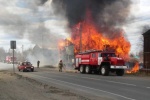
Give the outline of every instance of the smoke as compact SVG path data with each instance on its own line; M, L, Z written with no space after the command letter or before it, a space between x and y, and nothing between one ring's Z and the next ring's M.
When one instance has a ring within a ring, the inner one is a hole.
M25 39L30 41L31 43L39 46L41 50L44 49L51 49L51 51L48 51L43 53L40 51L36 55L28 55L28 60L34 60L34 62L35 64L37 60L40 60L42 64L47 63L56 64L56 63L59 59L57 45L58 47L58 42L60 39L64 39L68 37L69 35L69 30L67 27L67 21L65 18L65 17L60 16L56 16L53 10L54 9L51 3L51 0L12 0L4 1L0 0L0 9L4 9L0 11L0 28L3 29L4 33L11 36L14 39ZM21 44L25 46L26 48L26 44Z
M57 43L60 39L68 37L69 30L65 27L67 23L66 23L64 18L63 17L55 16L54 12L53 14L53 9L51 5L51 0L21 0L23 1L17 0L14 0L10 1L10 4L4 0L0 6L1 10L3 7L4 9L0 11L0 17L1 15L0 22L0 28L1 26L4 30L6 34L10 34L17 39L24 39L22 38L28 39L31 43L39 45L40 47L47 48L57 48ZM11 5L12 9L6 9L10 7ZM17 4L17 8L16 6Z
M17 39L28 39L31 43L36 44L43 48L57 48L57 44L58 40L67 38L68 37L70 32L70 28L81 21L85 21L86 17L87 10L90 10L93 20L96 25L97 29L101 32L110 37L111 36L116 37L114 36L119 35L115 33L121 30L122 29L120 27L124 24L129 13L130 5L131 4L130 0L6 0L8 1L1 0L0 7L1 11L0 12L0 26L6 34L13 36ZM55 58L54 54L50 59L51 59ZM28 57L31 58L33 57Z
M56 6L56 10L55 11L59 13L62 11L62 7L65 12L65 14L69 22L69 27L73 27L76 24L82 21L86 21L85 20L87 17L87 11L90 11L94 22L95 23L98 30L103 33L107 36L111 38L115 37L121 33L118 32L122 31L121 27L125 24L127 18L130 11L130 9L131 1L129 0L53 0L53 4Z

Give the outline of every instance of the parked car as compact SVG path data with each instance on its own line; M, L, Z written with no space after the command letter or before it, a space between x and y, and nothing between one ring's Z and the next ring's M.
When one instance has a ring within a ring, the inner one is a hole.
M18 64L18 70L21 71L26 72L24 71L29 71L33 72L34 70L34 66L29 62L22 62Z

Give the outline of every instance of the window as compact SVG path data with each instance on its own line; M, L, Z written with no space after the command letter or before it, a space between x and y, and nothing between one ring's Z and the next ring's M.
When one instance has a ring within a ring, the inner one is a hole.
M102 56L100 52L99 55L100 58Z
M116 57L115 53L104 53L100 55L103 57Z
M92 53L92 58L95 58L96 56L96 54Z

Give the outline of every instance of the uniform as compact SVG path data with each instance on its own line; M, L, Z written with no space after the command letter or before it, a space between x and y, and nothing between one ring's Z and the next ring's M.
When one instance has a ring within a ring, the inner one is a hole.
M59 72L62 72L63 63L61 59L58 65L59 69Z

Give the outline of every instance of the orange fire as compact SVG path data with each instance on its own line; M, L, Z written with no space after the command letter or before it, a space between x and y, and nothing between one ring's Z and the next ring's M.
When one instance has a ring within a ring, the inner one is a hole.
M120 35L119 37L112 39L110 39L106 37L96 29L96 27L94 23L91 19L92 19L91 16L90 17L86 17L88 18L84 21L79 23L73 27L72 32L72 36L71 41L74 45L75 51L74 49L75 54L81 52L88 50L94 49L99 50L104 50L106 45L110 45L108 46L113 49L114 51L115 49L116 54L123 58L128 59L129 56L128 56L130 49L130 43L125 39L123 31L119 33Z
M59 48L64 48L65 46L65 44L64 40L60 40L58 43Z
M80 52L83 52L87 50L93 50L91 49L98 50L106 50L106 46L110 46L108 47L112 49L110 50L115 50L116 54L125 59L126 61L129 57L130 45L130 43L125 39L123 30L118 32L119 36L115 38L112 39L108 38L98 31L95 24L92 20L92 16L91 16L90 12L87 12L87 17L84 21L80 22L72 28L72 32L71 37L65 40L59 42L59 47L61 51L63 46L64 47L70 44L74 44L74 53L76 54Z
M139 63L136 63L134 67L129 71L126 71L126 73L135 73L139 71Z

